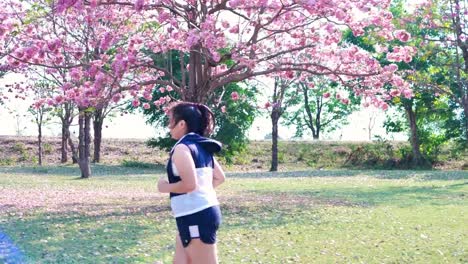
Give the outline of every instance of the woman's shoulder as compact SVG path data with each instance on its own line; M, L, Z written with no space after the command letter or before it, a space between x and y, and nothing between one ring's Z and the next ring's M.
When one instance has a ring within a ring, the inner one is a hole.
M189 147L185 144L181 143L182 144L176 144L178 145L174 146L174 152L183 152L188 151L188 152L190 151Z

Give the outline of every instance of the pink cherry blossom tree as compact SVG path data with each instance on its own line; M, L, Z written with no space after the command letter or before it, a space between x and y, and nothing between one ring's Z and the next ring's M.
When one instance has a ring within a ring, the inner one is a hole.
M62 99L75 102L80 111L80 165L83 177L89 177L89 149L85 143L89 138L89 125L92 112L106 102L117 102L127 96L135 98L133 104L139 106L138 96L149 98L154 86L171 87L185 101L206 102L214 90L227 84L257 77L282 74L292 76L297 72L326 76L344 84L356 94L361 96L369 103L385 108L382 98L390 96L383 87L388 83L394 85L403 93L408 93L409 87L395 73L394 68L381 66L372 54L342 40L342 31L349 28L356 35L362 35L366 31L388 40L397 36L406 38L405 32L394 32L388 0L335 1L259 0L178 1L166 0L147 1L79 0L30 0L33 4L22 7L30 10L39 4L41 8L31 17L32 21L22 29L21 44L9 58L10 64L18 68L43 67L59 74L64 84L59 87L65 95ZM165 67L154 62L155 55L167 54L169 52L179 52L180 78L172 73L172 66ZM412 48L402 47L388 53L395 61L411 59Z
M184 100L203 102L208 98L213 90L228 83L280 72L302 71L314 75L327 75L345 82L357 93L367 98L373 103L382 104L380 99L386 92L381 88L386 82L398 85L400 90L409 89L406 85L399 83L393 72L380 66L372 55L350 44L341 42L343 29L351 29L355 35L362 35L366 28L372 28L373 33L391 41L395 36L410 37L403 31L393 32L392 15L388 10L390 1L365 0L361 1L273 1L258 0L250 1L241 0L229 1L225 0L215 1L147 1L143 0L129 1L109 1L59 0L57 10L65 13L69 10L84 10L89 6L105 6L109 9L119 10L130 6L140 13L142 21L154 22L155 25L142 28L139 36L145 47L153 53L163 54L174 50L186 54L185 59L180 61L181 71L185 73L179 78L175 78L167 68L156 66L152 63L138 65L140 69L155 71L154 77L143 84L162 84L160 76L165 76L169 85L179 92ZM403 47L388 54L398 60L411 58L412 48ZM353 81L360 86L352 86Z
M74 9L60 14L56 13L56 3L49 1L31 1L15 7L18 13L23 12L29 22L19 27L17 36L15 36L15 48L8 55L9 64L17 71L41 77L56 84L56 92L48 98L44 98L38 102L52 105L62 105L77 106L79 113L78 117L79 129L79 144L78 151L79 163L83 178L89 177L91 173L89 164L91 135L90 134L92 116L98 112L101 124L109 104L117 103L126 96L124 91L137 98L141 89L146 88L139 85L134 74L126 70L137 62L135 48L138 44L132 37L131 31L134 26L143 25L131 17L137 12L132 8L118 12L114 10L109 10L104 6L97 8L89 6L83 9ZM62 118L68 122L72 119L72 112ZM152 87L147 86L147 91L151 91ZM144 78L144 72L138 78Z

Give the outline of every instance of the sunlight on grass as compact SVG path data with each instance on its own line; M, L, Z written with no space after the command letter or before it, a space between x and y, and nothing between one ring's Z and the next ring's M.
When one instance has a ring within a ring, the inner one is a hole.
M466 235L468 180L468 172L404 171L348 171L344 170L278 173L230 174L227 182L218 191L223 210L224 221L219 233L220 263L467 263L468 259ZM130 168L115 166L95 166L94 170L98 176L83 181L73 174L74 167L49 167L40 172L33 168L0 168L0 230L8 234L21 249L31 263L153 263L158 260L170 264L174 249L175 225L170 212L168 196L156 193L156 180L165 172L158 168Z

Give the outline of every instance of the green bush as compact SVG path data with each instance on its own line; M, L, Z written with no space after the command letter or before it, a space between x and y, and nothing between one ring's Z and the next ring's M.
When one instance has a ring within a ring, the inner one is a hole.
M43 153L48 155L52 153L53 151L53 146L49 143L44 143L42 147L43 151Z
M30 161L32 162L30 163L37 164L38 162L38 157L36 156L31 156Z
M6 158L0 158L0 166L11 166L15 165L16 161L12 158L8 157Z
M124 159L121 164L124 167L131 168L148 169L152 169L160 167L160 165L156 164L149 163L143 162L136 160L128 160Z
M12 147L12 150L22 155L26 152L27 152L26 146L25 144L21 142L19 142L15 143Z

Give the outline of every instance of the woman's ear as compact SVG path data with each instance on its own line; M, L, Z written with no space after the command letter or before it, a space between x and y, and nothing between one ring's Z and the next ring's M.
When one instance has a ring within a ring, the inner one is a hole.
M186 123L185 120L180 120L177 125L181 127L186 127Z

